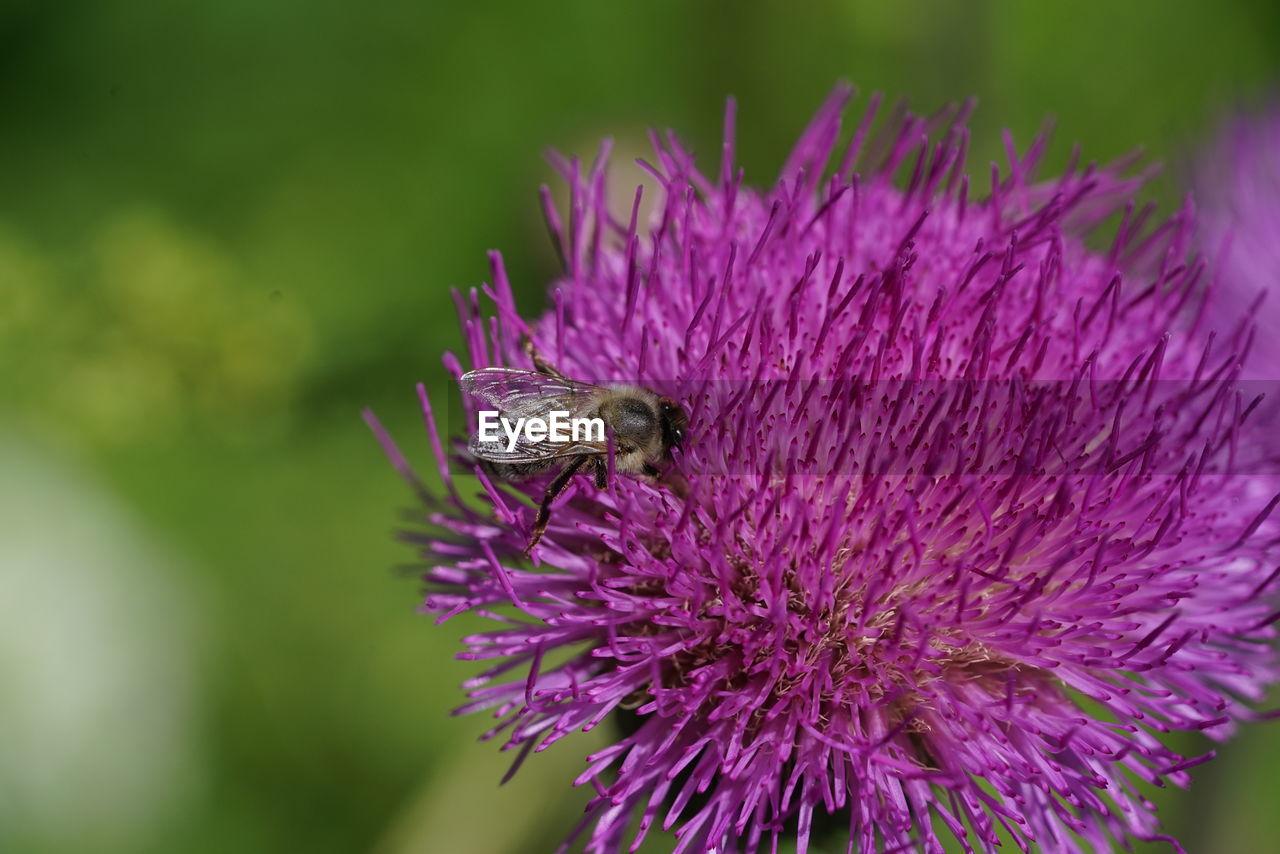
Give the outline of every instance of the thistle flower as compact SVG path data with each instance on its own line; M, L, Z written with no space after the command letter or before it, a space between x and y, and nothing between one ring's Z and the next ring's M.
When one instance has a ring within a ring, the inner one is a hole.
M1190 250L1189 209L1152 228L1150 212L1127 203L1143 176L1125 177L1127 166L1071 168L1048 182L1033 179L1044 138L1016 153L980 195L964 175L968 104L927 119L899 112L873 135L874 101L846 147L836 148L847 89L837 89L804 132L772 190L751 190L735 166L732 101L718 173L705 176L674 136L656 137L650 171L661 190L650 222L606 208L605 151L588 171L560 162L572 193L567 218L546 210L566 271L553 287L553 308L529 325L519 315L499 256L491 255L493 283L459 301L470 366L531 367L518 342L525 335L570 378L638 383L683 402L691 425L676 467L688 490L619 476L603 491L579 477L527 565L521 555L542 483L497 485L476 470L487 508L462 500L424 392L421 399L448 498L427 500L429 530L417 536L430 590L423 609L442 621L468 610L493 618L493 630L466 638L462 658L493 662L468 688L467 712L492 711L496 736L520 759L623 714L630 726L592 757L577 782L597 791L580 828L592 853L633 849L655 823L675 830L679 851L770 851L785 834L806 852L819 819L848 839L846 850L942 850L941 837L955 836L965 851L988 851L1004 841L1058 851L1108 849L1113 841L1166 838L1138 783L1186 785L1197 762L1165 747L1159 735L1181 729L1227 738L1278 673L1273 653L1276 521L1265 478L1242 465L1254 441L1251 404L1234 385L1244 334L1205 336L1197 319L1209 274ZM1108 250L1092 251L1083 239L1116 210L1124 217ZM374 420L373 425L402 472L409 467Z
M1219 255L1221 286L1209 306L1208 318L1225 329L1239 324L1243 315L1254 318L1259 333L1253 340L1245 362L1243 376L1250 379L1269 380L1280 379L1280 273L1280 111L1275 110L1237 116L1224 124L1196 168L1197 197L1200 202L1208 252Z

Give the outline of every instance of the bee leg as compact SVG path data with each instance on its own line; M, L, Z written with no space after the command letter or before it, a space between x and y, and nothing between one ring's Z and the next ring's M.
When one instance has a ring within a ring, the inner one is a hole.
M641 472L644 476L652 478L657 478L663 473L658 468L648 463L644 463Z
M681 472L674 470L665 471L660 479L661 483L680 499L687 499L691 492L691 486L688 480Z
M593 470L595 486L600 490L604 490L608 488L608 468L607 463L604 457L596 457L593 462Z
M532 534L524 552L525 557L529 556L532 550L542 537L549 522L551 514L551 505L560 494L564 491L574 474L587 462L588 458L584 456L578 456L566 465L556 476L547 487L535 518Z
M561 380L567 380L567 377L554 367L537 349L534 344L531 336L526 334L522 336L522 347L526 355L531 361L537 371Z

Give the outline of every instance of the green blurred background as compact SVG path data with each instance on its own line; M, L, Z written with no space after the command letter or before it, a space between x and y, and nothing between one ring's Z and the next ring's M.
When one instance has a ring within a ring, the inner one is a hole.
M539 312L554 263L539 216L536 187L551 178L545 148L589 154L605 133L616 137L622 181L649 125L675 127L695 150L716 158L724 96L740 98L739 148L750 179L768 183L809 114L840 77L927 110L976 93L974 165L999 157L1002 126L1025 142L1048 114L1058 119L1051 167L1079 140L1088 158L1107 159L1139 145L1176 168L1224 111L1269 95L1280 76L1280 8L1274 3L793 2L339 3L322 0L60 2L9 0L0 6L0 739L0 851L544 852L571 826L586 796L567 785L601 735L586 735L532 759L511 784L497 788L509 756L475 740L486 720L448 716L472 667L452 660L465 619L440 627L416 613L418 583L393 569L412 556L390 536L410 498L358 417L372 405L415 461L430 468L412 383L425 379L441 401L449 394L439 356L459 344L447 288L486 279L485 249L503 249L525 313ZM1192 792L1159 793L1170 826L1197 852L1271 851L1280 835L1280 726L1256 726L1198 771ZM1163 200L1178 197L1175 168L1149 191Z

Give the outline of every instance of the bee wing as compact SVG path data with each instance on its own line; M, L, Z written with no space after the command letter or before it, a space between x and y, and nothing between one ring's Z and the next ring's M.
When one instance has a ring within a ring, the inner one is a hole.
M599 386L555 377L538 372L507 368L491 367L472 371L463 375L459 381L464 393L488 402L508 417L544 417L553 410L569 411L570 416L583 415L603 389Z
M583 455L597 455L607 453L607 444L594 442L552 443L548 441L530 442L522 434L517 437L516 443L510 449L505 436L495 441L482 441L476 436L472 437L468 445L469 450L476 458L495 463L515 464L540 462Z
M491 367L468 372L459 379L464 393L485 401L496 408L507 418L547 417L551 411L567 411L570 417L581 417L592 409L602 388L595 385L554 377L544 373L507 368ZM607 444L603 442L530 442L522 431L509 449L506 434L493 441L482 441L474 435L467 446L474 456L491 462L512 464L542 462L558 458L607 453Z

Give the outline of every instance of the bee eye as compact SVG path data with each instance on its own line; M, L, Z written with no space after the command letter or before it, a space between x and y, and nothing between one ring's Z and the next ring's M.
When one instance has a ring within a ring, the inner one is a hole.
M686 417L682 408L670 401L665 400L660 403L660 409L662 416L662 425L664 438L670 447L680 447L685 435Z

